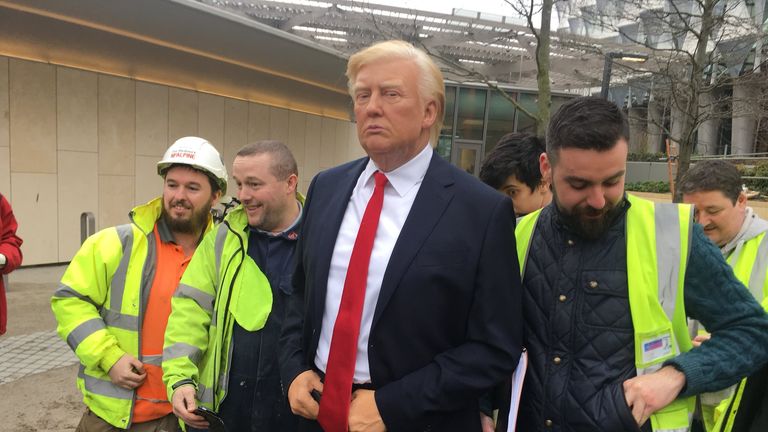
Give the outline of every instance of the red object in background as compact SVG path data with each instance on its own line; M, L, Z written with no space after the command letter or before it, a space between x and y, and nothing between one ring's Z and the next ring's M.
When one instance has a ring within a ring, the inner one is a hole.
M22 259L22 253L20 247L23 242L21 238L16 235L18 225L10 205L4 196L0 195L0 253L6 257L6 263L0 270L0 274L5 275L14 270L21 265ZM0 336L6 332L7 320L7 307L5 291L5 283L4 278L0 278Z

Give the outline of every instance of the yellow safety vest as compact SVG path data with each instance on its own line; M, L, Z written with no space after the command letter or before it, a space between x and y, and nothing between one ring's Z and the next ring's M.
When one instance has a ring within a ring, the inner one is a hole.
M692 208L688 205L651 202L628 194L627 199L631 204L626 217L627 274L630 306L634 330L635 352L635 364L638 376L652 373L660 369L664 362L692 348L688 332L683 293L692 225ZM650 416L654 432L684 432L689 431L696 398L690 397L677 400ZM530 244L540 210L521 218L516 228L517 250L521 274L524 274Z
M115 427L126 429L131 426L135 392L113 384L108 375L109 369L127 352L146 364L161 366L161 356L141 356L139 350L139 333L156 266L156 246L153 228L161 214L162 199L158 198L134 209L130 214L132 223L104 229L88 238L72 260L61 280L61 284L51 299L52 309L58 323L57 332L68 344L81 361L76 384L83 394L85 404L98 416Z
M765 232L739 245L728 258L727 262L731 265L738 280L745 285L767 312L768 310L768 280L766 276L768 272L768 237ZM745 377L736 387L732 395L721 402L714 410L714 426L708 425L707 430L722 432L731 432L738 410L747 379Z

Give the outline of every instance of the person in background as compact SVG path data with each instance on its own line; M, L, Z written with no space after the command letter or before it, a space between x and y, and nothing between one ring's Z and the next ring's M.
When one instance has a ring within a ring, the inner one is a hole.
M485 183L512 198L516 216L520 217L544 207L552 201L552 194L548 182L542 178L539 166L540 155L546 151L544 144L538 137L523 133L510 133L503 136L494 148L488 155L482 165L479 177Z
M21 265L22 261L22 252L20 248L23 242L16 232L18 225L9 202L8 202L4 195L0 195L0 274L2 274L0 281L0 335L6 334L7 326L8 313L7 309L6 296L7 275Z
M211 209L227 186L227 173L218 151L204 138L183 137L170 146L156 168L163 181L162 196L135 208L129 213L130 223L101 230L87 239L71 261L51 302L59 333L81 361L77 382L87 408L77 428L77 432L130 430L140 432L175 431L179 429L178 419L173 415L162 380L163 339L174 293L181 277L204 234L213 228Z
M768 309L768 222L760 217L747 203L747 197L742 188L741 174L733 164L723 160L707 160L698 162L687 171L677 186L683 196L683 202L693 205L696 219L709 239L719 247L723 256L732 267L735 275L750 291L763 308ZM764 367L756 373L724 392L701 395L703 422L708 431L728 432L733 431L768 431L768 367ZM694 337L694 346L709 339L709 334L705 332Z

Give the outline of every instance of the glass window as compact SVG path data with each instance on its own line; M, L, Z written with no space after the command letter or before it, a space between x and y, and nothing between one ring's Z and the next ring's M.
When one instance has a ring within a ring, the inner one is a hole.
M453 123L455 110L456 94L456 87L445 87L445 110L442 129L441 130L441 135L445 135L452 136L453 132Z
M456 134L457 138L469 140L483 140L483 134L484 119L487 91L484 89L468 88L459 88L458 113L456 129Z
M456 103L456 87L449 87L451 86L445 88L445 110L443 124L438 142L436 148L437 153L446 160L450 160L453 142L453 124Z
M531 134L536 134L536 123L535 119L531 117L519 110L518 109L517 114L516 132L523 132ZM521 93L517 99L520 105L528 111L535 114L538 110L537 105L537 95L525 93Z
M477 165L477 156L479 152L479 148L463 147L459 149L458 167L471 175L477 175L479 168Z
M506 96L497 91L492 91L489 110L485 146L485 154L487 155L491 151L502 136L506 134L514 131L515 113L515 106L508 98L514 98L518 95L511 91L506 92Z

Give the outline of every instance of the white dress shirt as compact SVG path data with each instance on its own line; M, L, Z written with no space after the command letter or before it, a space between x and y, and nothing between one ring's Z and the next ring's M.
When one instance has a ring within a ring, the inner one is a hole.
M386 174L388 181L384 190L384 199L370 260L365 297L362 314L353 383L366 383L371 381L367 347L374 313L385 272L392 252L424 178L433 154L432 145L427 145L418 155L400 167ZM344 215L334 248L329 271L326 296L319 342L314 361L319 370L325 372L335 323L339 308L348 266L363 214L375 187L373 175L379 168L371 159L357 180Z

